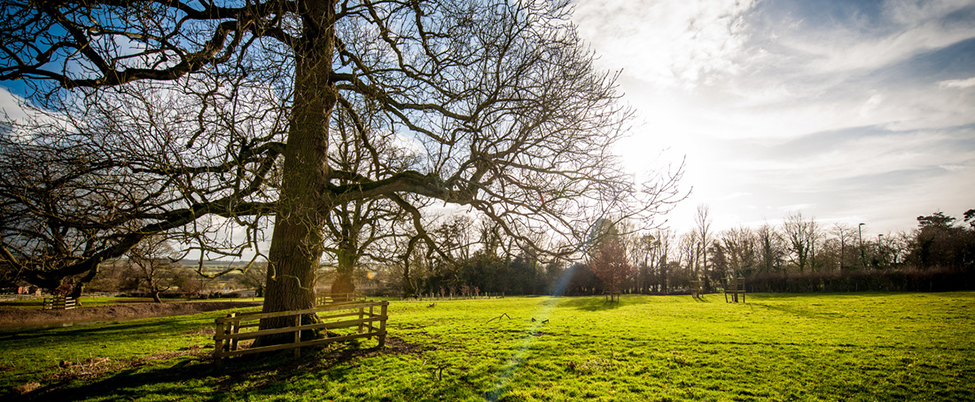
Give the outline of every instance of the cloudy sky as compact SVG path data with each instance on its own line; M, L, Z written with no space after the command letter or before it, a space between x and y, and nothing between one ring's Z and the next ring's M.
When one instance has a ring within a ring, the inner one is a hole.
M694 187L689 199L667 216L671 226L680 230L691 226L697 205L708 204L717 229L775 223L794 210L830 226L833 222L866 223L865 232L883 233L914 229L917 216L939 211L957 217L975 205L975 1L952 1L662 0L575 0L574 19L582 36L599 56L602 68L623 70L619 83L627 101L639 111L640 121L632 139L622 148L634 169L643 169L663 148L671 161L686 156L685 186Z
M957 217L975 205L975 1L698 0L573 0L578 31L597 54L602 68L622 71L619 83L627 101L639 112L632 138L620 148L634 171L660 167L661 160L677 163L686 156L685 188L693 188L690 197L667 217L670 226L681 231L691 227L697 205L708 204L717 229L775 223L796 210L825 224L865 222L867 232L884 233L914 229L916 216L939 211ZM0 100L7 112L16 114L5 91Z

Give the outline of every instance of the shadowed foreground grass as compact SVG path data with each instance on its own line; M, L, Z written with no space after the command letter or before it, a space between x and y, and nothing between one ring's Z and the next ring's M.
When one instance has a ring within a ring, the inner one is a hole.
M120 400L376 400L383 401L446 400L530 401L535 400L677 401L818 400L975 400L975 335L975 292L925 294L748 295L747 304L726 304L721 295L708 295L702 303L685 296L624 296L619 304L606 304L602 297L564 298L538 297L436 302L391 302L388 345L380 351L372 340L350 346L304 352L301 359L278 356L230 360L223 371L212 370L209 358L213 319L225 312L16 333L0 332L0 374L0 398L10 398L28 390L23 399Z

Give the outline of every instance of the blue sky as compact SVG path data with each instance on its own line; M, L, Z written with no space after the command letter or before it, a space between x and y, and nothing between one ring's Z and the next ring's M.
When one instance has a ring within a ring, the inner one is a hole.
M575 0L575 19L580 33L598 55L601 68L623 71L619 83L627 101L638 110L639 122L633 135L621 149L634 170L654 168L660 158L647 158L665 149L666 160L688 159L684 185L694 189L689 199L667 216L670 226L682 231L692 226L696 205L709 204L716 229L778 222L790 212L799 211L830 227L834 223L866 223L865 232L884 233L914 229L917 216L938 211L957 217L975 205L975 1L833 1Z

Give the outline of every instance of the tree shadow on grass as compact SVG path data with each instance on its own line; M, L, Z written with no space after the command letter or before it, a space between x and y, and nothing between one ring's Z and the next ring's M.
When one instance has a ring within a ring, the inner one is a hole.
M104 400L176 399L181 400L233 400L242 395L273 396L282 386L287 387L289 378L307 373L321 373L334 380L341 380L353 374L353 365L345 364L357 359L393 354L421 354L425 348L388 336L386 346L362 348L355 342L327 347L322 346L302 348L302 357L295 359L291 350L274 353L248 355L223 361L223 369L215 369L210 353L174 353L175 357L160 356L155 359L136 359L122 363L122 368L95 374L65 376L51 379L48 385L23 395L2 395L4 400L17 401L74 400L85 398ZM171 360L174 358L181 359L174 362L161 360Z
M559 302L559 307L567 307L585 311L601 311L617 309L624 303L620 301L611 302L602 297L597 297L587 296L585 297L564 297Z

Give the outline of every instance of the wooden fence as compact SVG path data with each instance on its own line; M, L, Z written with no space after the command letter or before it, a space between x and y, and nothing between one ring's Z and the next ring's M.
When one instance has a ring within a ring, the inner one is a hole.
M505 298L505 292L487 293L489 292L480 292L476 294L456 294L451 292L449 293L436 293L420 294L408 297L400 297L400 300L432 301L466 300L478 299Z
M61 296L55 296L52 298L43 298L43 310L62 310L73 309L77 307L77 304L75 299L71 297Z
M345 302L364 302L366 299L364 295L357 293L327 293L317 297L316 298L315 306L320 306L332 303Z
M728 279L728 286L724 290L726 302L735 303L739 303L739 294L741 303L745 303L745 279L742 277L732 279Z
M233 313L215 320L216 325L214 355L215 364L219 368L223 358L278 350L293 349L295 358L300 357L300 348L354 339L376 337L381 348L385 344L388 301L374 302L354 301L324 304L310 309L269 313ZM245 348L240 345L241 340L252 340L262 336L293 333L293 341L288 343ZM290 317L291 325L286 327L258 330L261 319ZM310 330L324 330L327 337L302 341L300 332ZM301 316L309 314L318 314L319 323L301 324ZM353 332L335 333L330 330L358 328Z

